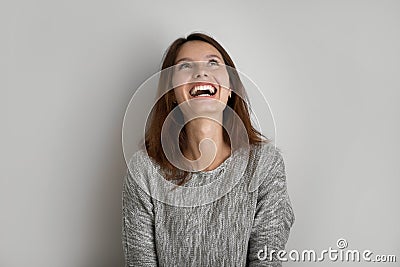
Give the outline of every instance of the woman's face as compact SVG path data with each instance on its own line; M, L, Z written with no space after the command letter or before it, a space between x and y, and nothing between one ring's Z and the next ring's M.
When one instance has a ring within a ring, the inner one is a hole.
M175 65L173 68L173 76L172 81L176 100L180 104L184 103L188 105L180 105L184 112L189 109L197 114L221 113L226 106L230 92L229 85L229 76L222 56L216 48L206 42L200 41L189 41L182 45L175 61Z

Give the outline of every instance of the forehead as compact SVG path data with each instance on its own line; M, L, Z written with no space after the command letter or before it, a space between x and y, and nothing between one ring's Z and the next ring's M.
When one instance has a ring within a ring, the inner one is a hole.
M177 61L182 58L190 58L194 60L200 60L204 59L207 55L216 55L220 57L221 59L223 58L221 54L215 47L208 43L201 41L196 40L194 41L189 41L182 45L178 53L175 61Z

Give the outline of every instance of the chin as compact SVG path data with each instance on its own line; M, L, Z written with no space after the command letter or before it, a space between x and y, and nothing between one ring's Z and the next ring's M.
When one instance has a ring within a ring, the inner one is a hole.
M213 118L218 118L223 112L226 107L226 104L222 102L218 101L200 101L196 100L190 100L186 102L181 104L181 109L184 115L188 118L200 116L203 117L203 116Z

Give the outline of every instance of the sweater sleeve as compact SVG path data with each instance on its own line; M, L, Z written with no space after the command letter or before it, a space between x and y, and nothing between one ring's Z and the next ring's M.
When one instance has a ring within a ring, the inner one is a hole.
M157 261L154 232L154 213L151 198L138 184L133 178L128 170L124 180L122 198L123 213L122 230L122 240L125 259L125 266L157 266Z
M285 167L281 153L276 150L274 165L271 171L266 176L258 188L258 197L254 221L249 241L248 266L268 266L275 267L282 266L282 262L277 257L277 251L284 250L289 236L290 229L294 222L295 217L287 191ZM281 257L288 256L280 254ZM276 253L271 253L273 249Z

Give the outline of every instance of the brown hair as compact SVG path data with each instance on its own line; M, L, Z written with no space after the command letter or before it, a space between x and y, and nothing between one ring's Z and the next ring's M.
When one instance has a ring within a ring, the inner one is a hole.
M240 117L247 132L248 140L248 144L267 143L271 141L254 128L251 122L246 92L230 56L218 42L208 35L201 33L193 33L185 38L179 38L171 44L164 55L161 71L176 65L175 64L176 58L183 44L192 41L203 41L213 46L219 51L223 58L224 64L230 67L228 71L232 91L232 95L226 104ZM161 166L167 180L181 180L177 185L184 185L188 172L180 170L170 163L165 154L161 142L161 130L168 115L176 106L174 90L165 90L172 88L171 83L172 78L171 73L167 71L165 74L161 72L158 93L159 98L149 116L149 122L146 128L145 137L145 144L148 155L157 163ZM185 129L184 126L182 130L179 134L179 144L181 149L187 146ZM224 141L230 145L230 138L224 128ZM232 129L237 129L235 125L231 125Z

